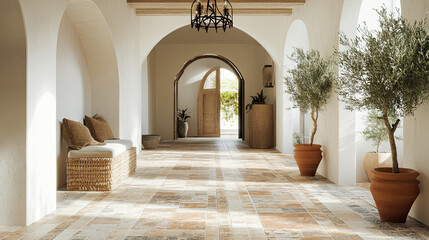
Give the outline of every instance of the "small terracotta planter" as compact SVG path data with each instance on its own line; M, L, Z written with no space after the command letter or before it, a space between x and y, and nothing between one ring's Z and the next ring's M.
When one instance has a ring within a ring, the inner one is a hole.
M419 194L419 182L417 178L420 174L415 170L404 168L400 168L400 173L392 173L392 168L387 168L384 167L380 168L376 168L372 170L373 176L370 188L371 192L376 204L381 220L386 222L399 223L405 223L409 212L415 200Z
M314 143L311 147L309 144L296 144L294 145L295 149L294 153L295 151L294 157L298 165L301 175L302 176L314 176L316 172L320 162L322 160L322 156L321 145L315 144Z

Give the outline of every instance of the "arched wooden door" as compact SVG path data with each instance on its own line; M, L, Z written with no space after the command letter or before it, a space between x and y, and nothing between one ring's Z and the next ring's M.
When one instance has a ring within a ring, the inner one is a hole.
M220 68L219 67L211 69L207 72L201 82L198 98L198 135L201 137L220 137Z

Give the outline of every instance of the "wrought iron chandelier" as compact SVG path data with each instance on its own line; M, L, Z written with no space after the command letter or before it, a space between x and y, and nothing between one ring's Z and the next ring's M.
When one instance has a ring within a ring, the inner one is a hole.
M207 0L207 4L201 3L201 0L194 0L194 1L191 7L191 28L195 27L199 32L200 28L205 29L207 33L210 28L214 28L217 33L218 28L222 28L224 32L228 28L233 27L233 10L232 6L228 0L224 0L223 7L219 7L216 0Z

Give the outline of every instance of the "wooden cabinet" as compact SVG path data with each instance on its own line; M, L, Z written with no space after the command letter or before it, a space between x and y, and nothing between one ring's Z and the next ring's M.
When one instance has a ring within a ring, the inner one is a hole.
M249 147L254 148L270 148L274 146L274 129L273 108L273 104L253 104L251 109L248 113L248 120L249 132L248 143Z

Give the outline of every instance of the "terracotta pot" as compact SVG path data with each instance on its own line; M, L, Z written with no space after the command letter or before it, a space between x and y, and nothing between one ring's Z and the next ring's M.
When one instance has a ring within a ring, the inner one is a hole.
M419 194L419 182L416 178L420 175L417 171L410 169L400 168L400 173L392 173L392 168L376 168L372 170L373 176L370 188L371 192L376 204L381 220L386 222L399 223L405 223L409 212L415 200Z
M392 162L391 153L384 153L368 152L365 154L364 163L364 169L368 178L368 179L370 183L373 176L373 174L371 171L372 169L380 167L387 167L392 166Z
M311 147L309 144L295 144L294 146L295 148L294 153L295 151L294 157L298 165L301 175L302 176L314 176L321 160L322 160L322 156L321 145L315 144L314 143Z
M179 122L178 125L178 137L181 138L186 138L187 136L189 127L187 122Z

